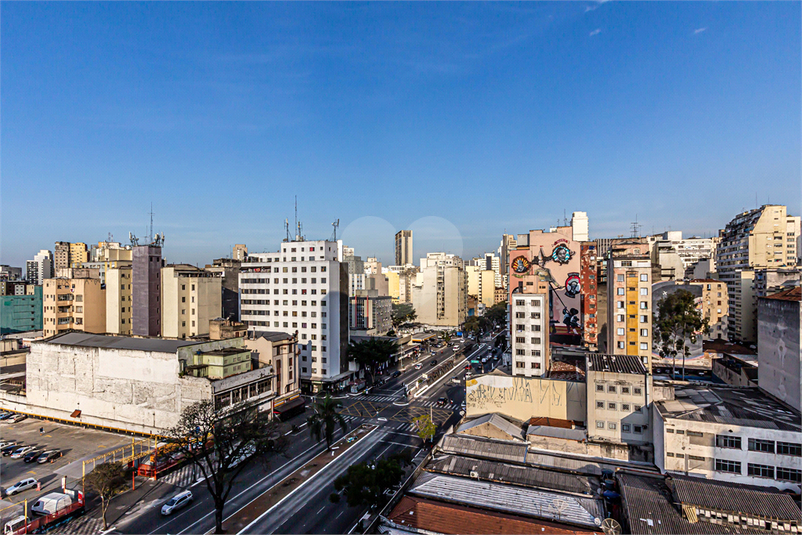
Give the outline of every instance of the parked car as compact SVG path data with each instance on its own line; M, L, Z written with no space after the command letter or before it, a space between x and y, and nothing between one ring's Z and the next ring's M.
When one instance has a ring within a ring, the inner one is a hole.
M435 366L437 363L437 359L432 359L432 361L430 363L431 366Z
M49 450L44 452L38 457L37 461L40 465L48 462L53 462L64 454L59 450Z
M23 420L27 419L27 416L23 414L16 414L4 420L3 419L3 423L16 423Z
M26 478L19 481L6 489L6 495L11 496L29 489L37 487L38 481L34 478Z
M2 456L9 456L19 447L17 444L14 444L3 447L0 451L2 454Z
M33 446L24 446L20 447L13 451L10 457L13 459L18 459L24 457L28 453L34 450L36 448Z
M164 504L161 510L161 515L169 515L189 504L193 499L192 492L187 490L174 495L169 501Z
M25 455L23 459L25 463L28 463L35 462L41 454L42 450L38 449L34 449L36 450L31 451Z
M15 413L11 412L6 412L1 415L0 416L0 421L7 419L15 415Z
M394 371L391 377L394 378L399 377L401 374L401 372L399 371Z
M16 440L6 440L8 441L4 441L0 442L0 450L8 446L14 445L18 444Z

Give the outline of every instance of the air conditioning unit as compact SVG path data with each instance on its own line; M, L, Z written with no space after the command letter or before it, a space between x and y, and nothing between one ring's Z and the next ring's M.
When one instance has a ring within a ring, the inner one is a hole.
M479 473L473 470L471 470L470 473L470 477L476 479L480 478L479 477Z

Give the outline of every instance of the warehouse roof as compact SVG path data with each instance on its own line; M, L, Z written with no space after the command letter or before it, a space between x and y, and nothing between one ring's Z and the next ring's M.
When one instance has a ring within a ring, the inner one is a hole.
M629 532L635 535L647 534L651 535L662 534L668 535L681 533L686 534L749 534L766 533L765 530L741 527L728 524L715 524L703 521L690 523L672 503L672 496L662 476L656 477L640 476L619 471L616 476L618 480L622 497L622 505L629 528Z
M527 435L539 436L564 439L569 440L581 441L587 439L587 431L584 429L572 429L561 427L554 427L542 425L530 425L527 430Z
M592 528L599 526L604 516L603 506L599 500L524 488L516 486L479 481L424 472L415 482L409 493L415 495L504 512L556 521Z
M73 346L133 350L150 351L174 353L181 347L208 343L208 340L198 340L168 339L156 337L141 337L94 334L76 331L52 337L41 342L46 343Z
M587 371L638 374L645 374L647 371L640 357L631 355L588 354L587 359Z
M746 485L712 481L704 479L677 475L673 477L671 482L677 499L680 503L730 513L738 513L775 520L802 522L802 513L791 496L775 491Z
M474 477L480 480L553 490L575 494L594 495L599 486L595 478L542 469L529 466L523 466L495 461L475 459L453 455L443 455L434 459L426 465L425 470L454 476L469 477Z
M268 341L275 342L286 340L293 340L293 335L284 332L268 331L255 331L253 334L253 339L263 338Z
M461 425L458 429L457 433L462 433L468 429L472 429L484 424L490 425L496 428L502 432L508 435L513 439L522 440L523 433L521 428L511 423L502 417L495 413L490 413L467 422Z
M452 453L496 460L525 463L527 454L528 445L525 443L488 439L466 435L456 435L453 434L444 436L441 450L446 453Z

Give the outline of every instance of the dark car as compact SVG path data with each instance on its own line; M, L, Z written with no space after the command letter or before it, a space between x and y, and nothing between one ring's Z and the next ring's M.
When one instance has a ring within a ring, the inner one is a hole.
M27 463L35 462L40 455L42 454L42 450L35 450L30 452L23 457L24 462Z
M394 371L391 377L394 378L399 377L401 374L401 372L399 371Z
M50 450L44 452L38 457L37 461L39 464L43 464L47 462L54 462L58 458L62 456L62 453L58 450Z
M438 398L437 404L438 406L442 406L447 404L447 398L442 396Z
M14 445L10 445L0 449L0 452L2 452L2 456L10 456L13 452L15 450L19 448L20 446L15 444Z
M435 366L437 364L437 360L436 359L432 359L432 361L430 363L431 366Z
M464 368L466 370L470 370L471 368L471 364L466 364Z

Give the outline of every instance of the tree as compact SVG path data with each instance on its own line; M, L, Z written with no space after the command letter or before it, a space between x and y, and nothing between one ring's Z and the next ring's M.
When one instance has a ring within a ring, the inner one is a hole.
M101 498L101 511L104 525L104 529L108 529L108 525L106 517L106 513L111 500L114 496L125 488L125 471L121 462L109 462L96 466L85 478L85 486L90 490L96 493Z
M395 340L391 340L371 337L371 338L357 342L351 341L348 348L348 358L367 370L371 379L371 385L374 381L374 375L377 367L387 362L391 357L399 351L399 345Z
M307 419L311 435L316 440L320 440L322 436L326 441L328 450L330 450L336 425L339 424L343 432L347 431L347 424L343 417L339 414L338 409L343 406L340 402L332 399L327 392L326 397L316 399L312 406L313 412Z
M507 302L503 301L492 306L485 312L484 317L495 326L498 327L506 324L507 316Z
M683 357L682 366L682 376L685 380L685 361L690 355L690 346L685 342L696 343L697 335L709 332L709 322L707 318L703 318L701 312L696 308L695 297L691 292L684 290L679 290L664 297L658 301L653 324L654 342L661 357L665 358L672 357L672 379L675 375L676 355L680 353Z
M339 492L344 490L348 506L367 506L373 509L383 504L387 500L383 493L401 482L404 476L404 471L398 458L387 458L371 463L361 463L350 466L345 474L337 478L334 483L335 489Z
M193 404L184 409L176 426L167 431L166 439L179 454L184 455L200 472L213 499L215 508L215 533L223 533L223 509L235 481L242 471L258 460L266 463L268 454L282 453L286 447L286 442L282 434L278 432L278 424L267 411L260 411L254 403L246 401L224 408L217 409L213 400L204 400Z
M392 304L392 314L391 319L394 329L398 329L402 325L406 323L410 323L417 319L417 315L411 303Z
M440 334L440 337L445 343L447 345L449 344L452 338L452 333L449 331L440 331L439 336Z
M424 443L428 440L432 440L436 432L436 427L429 416L424 414L412 420L415 425L417 433Z

